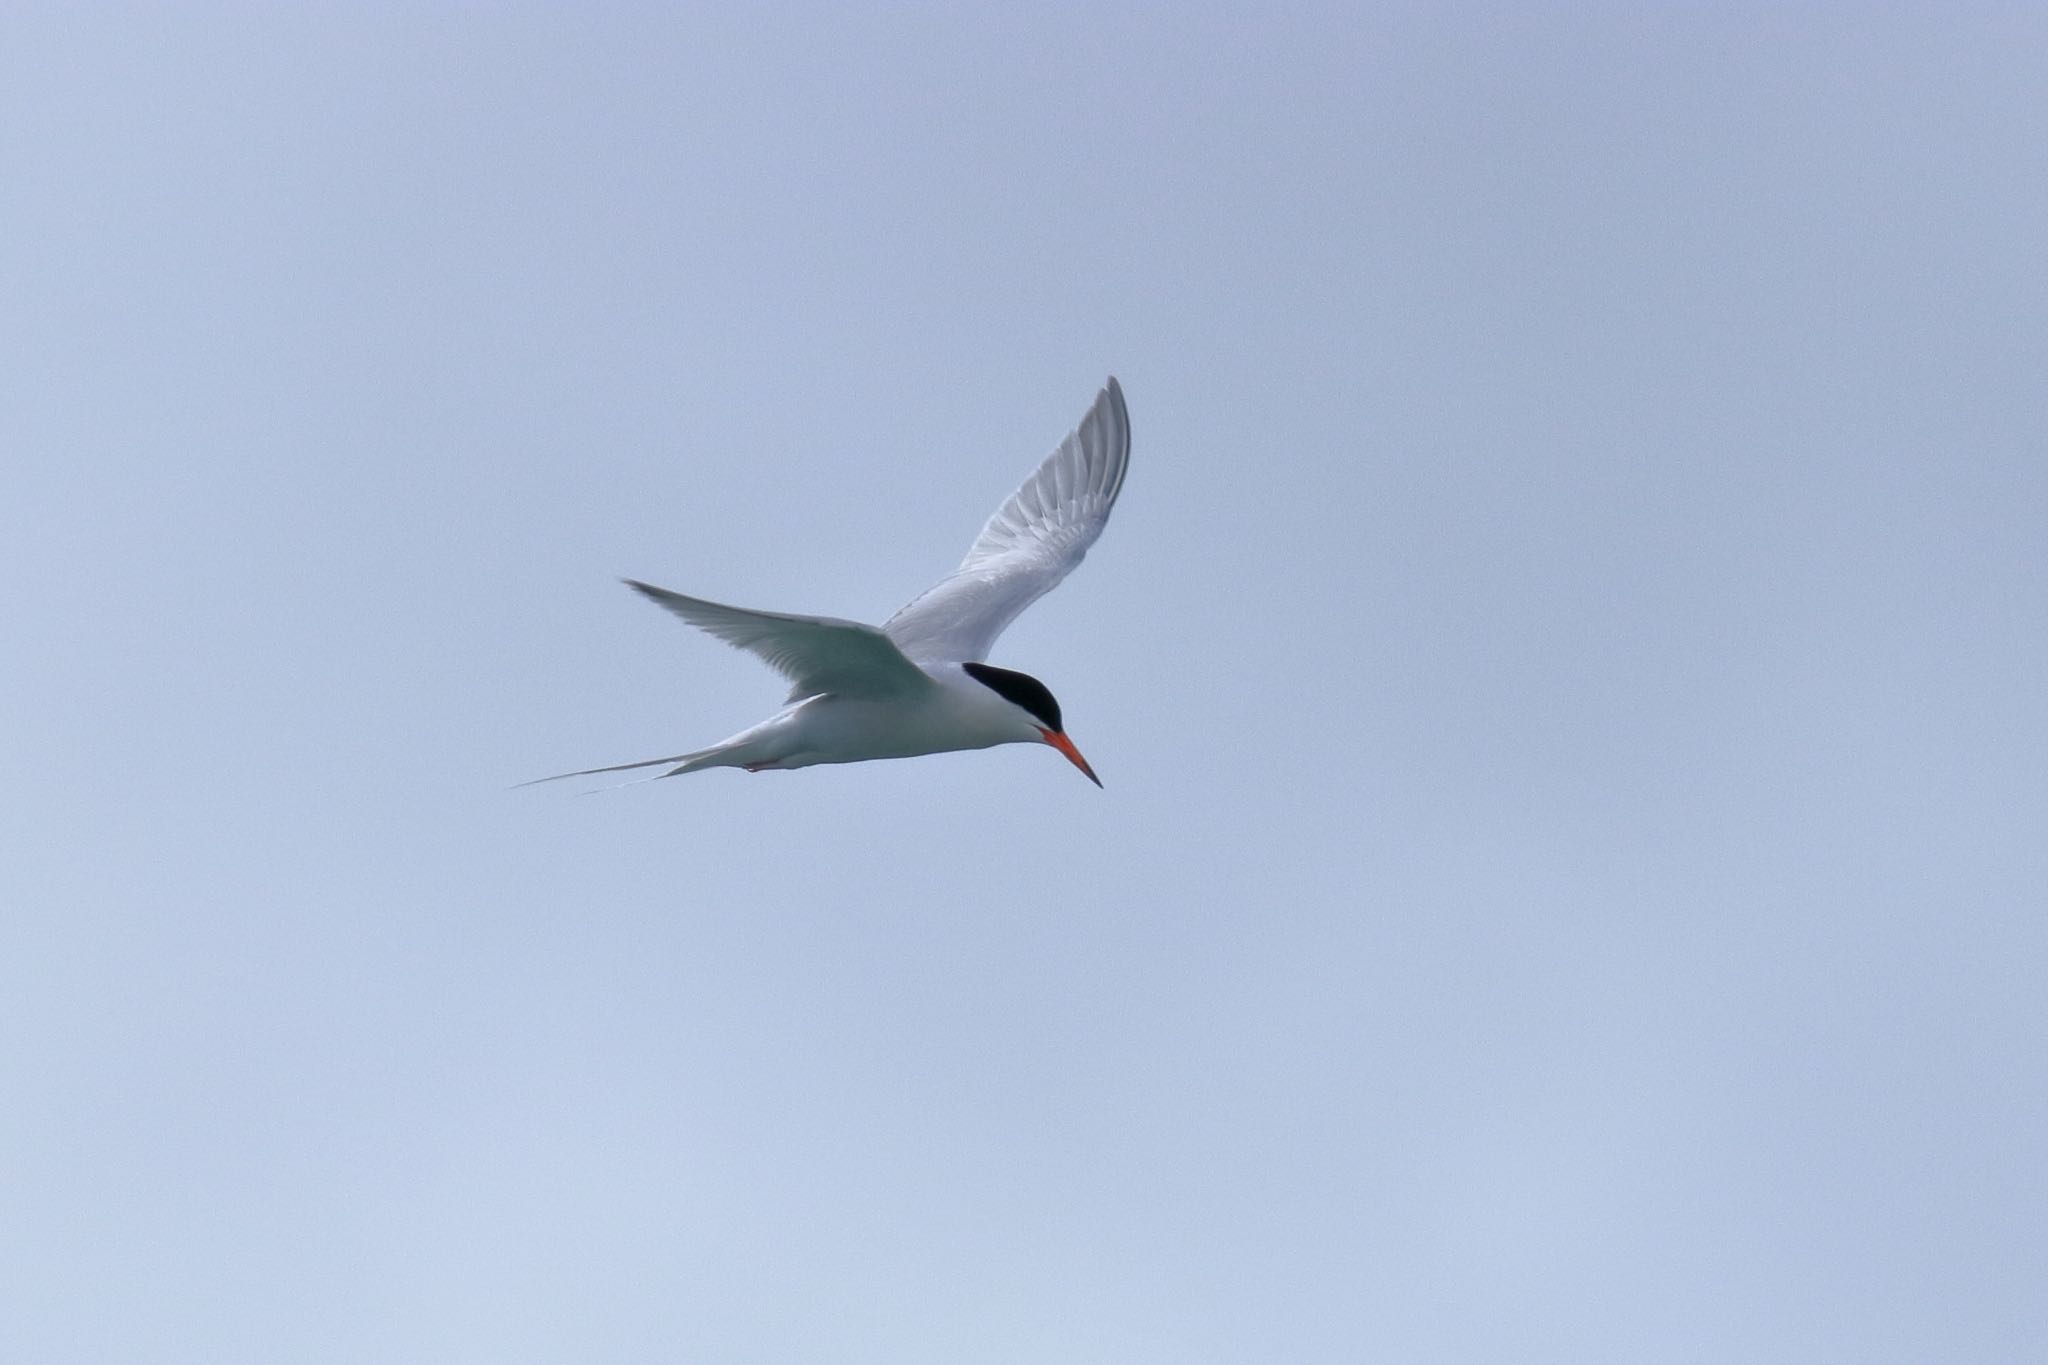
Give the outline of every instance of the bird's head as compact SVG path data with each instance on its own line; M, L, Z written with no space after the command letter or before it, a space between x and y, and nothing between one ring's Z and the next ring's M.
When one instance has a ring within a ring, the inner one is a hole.
M1019 712L1020 740L1034 739L1054 747L1100 788L1103 784L1063 730L1059 704L1045 684L1030 675L977 662L969 662L962 665L968 675L1001 697Z

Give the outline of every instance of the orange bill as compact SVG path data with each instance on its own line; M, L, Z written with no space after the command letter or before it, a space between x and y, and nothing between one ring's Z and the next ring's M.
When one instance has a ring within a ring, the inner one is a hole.
M1100 780L1072 742L1063 732L1040 727L1045 742L1059 751L1099 788L1103 786Z

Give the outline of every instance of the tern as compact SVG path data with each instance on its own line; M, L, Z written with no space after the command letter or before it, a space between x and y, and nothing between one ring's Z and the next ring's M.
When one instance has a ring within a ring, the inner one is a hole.
M1066 734L1058 701L1038 678L984 662L995 640L1028 606L1060 584L1098 539L1121 491L1127 468L1131 429L1121 387L1111 376L1080 423L990 517L958 568L896 612L881 628L849 620L751 610L695 598L631 579L625 584L690 624L759 657L792 683L785 706L769 718L717 744L692 752L562 774L538 782L672 764L656 779L725 766L760 772L987 748L1008 743L1042 743L1057 750L1100 788L1101 781Z

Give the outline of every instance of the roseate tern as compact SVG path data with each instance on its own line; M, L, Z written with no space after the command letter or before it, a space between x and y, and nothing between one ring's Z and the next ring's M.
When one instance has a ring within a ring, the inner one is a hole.
M1056 586L1078 565L1105 525L1126 477L1130 425L1120 384L1111 377L1079 424L994 513L956 570L899 610L880 628L847 620L750 610L704 601L628 578L627 585L694 626L761 658L793 684L783 710L714 746L679 755L565 773L539 782L672 764L664 778L715 767L740 767L752 772L913 756L1020 742L1043 743L1056 749L1099 787L1100 781L1064 731L1059 703L1037 678L983 661L996 638L1024 609Z

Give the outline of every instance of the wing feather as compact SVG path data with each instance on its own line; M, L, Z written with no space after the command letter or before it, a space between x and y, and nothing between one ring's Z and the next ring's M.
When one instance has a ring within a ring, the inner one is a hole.
M1112 376L1080 423L992 515L957 570L898 611L882 629L910 659L926 662L982 660L1003 630L1033 602L1051 590L1080 563L1105 526L1127 472L1131 426L1120 385Z
M819 694L869 698L895 697L932 684L929 676L912 663L889 637L873 626L846 620L756 611L693 598L628 578L625 584L687 622L736 647L752 652L792 682L791 700Z

